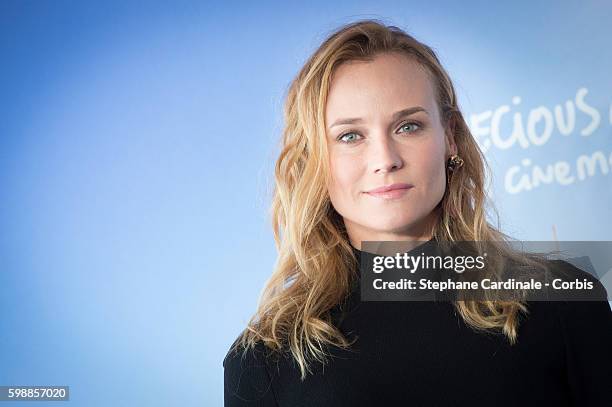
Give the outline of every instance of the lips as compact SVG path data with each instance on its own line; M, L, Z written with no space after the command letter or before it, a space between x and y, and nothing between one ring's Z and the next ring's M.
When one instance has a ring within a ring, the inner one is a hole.
M365 191L369 194L378 194L395 190L409 189L409 188L413 187L412 185L404 183L394 183L396 184L392 184L383 186L367 191Z
M366 192L369 195L377 199L380 199L384 201L393 201L402 199L406 197L410 189L413 188L413 185L402 183L397 183L376 188Z

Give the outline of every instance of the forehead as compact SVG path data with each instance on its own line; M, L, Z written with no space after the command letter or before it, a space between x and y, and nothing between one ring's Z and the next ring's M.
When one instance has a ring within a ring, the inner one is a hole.
M426 68L412 58L402 54L394 53L378 54L372 61L352 61L346 62L337 67L332 76L326 107L326 121L339 117L352 116L367 117L374 107L385 110L394 111L408 107L421 105L431 112L435 111L435 101L432 81Z

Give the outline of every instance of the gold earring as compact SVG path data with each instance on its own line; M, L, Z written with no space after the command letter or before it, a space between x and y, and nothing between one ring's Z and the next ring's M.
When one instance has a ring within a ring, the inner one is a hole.
M453 155L448 159L447 163L447 167L450 171L454 171L459 168L464 164L464 160L457 155Z

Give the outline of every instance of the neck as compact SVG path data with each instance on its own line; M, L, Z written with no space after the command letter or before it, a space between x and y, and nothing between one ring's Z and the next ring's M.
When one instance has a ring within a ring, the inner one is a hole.
M369 241L377 242L384 241L401 241L403 247L409 250L417 246L421 243L432 239L436 217L433 212L429 217L425 219L417 225L413 225L409 230L391 231L384 231L368 229L360 225L357 225L345 219L345 224L350 243L355 249L362 250L362 241Z

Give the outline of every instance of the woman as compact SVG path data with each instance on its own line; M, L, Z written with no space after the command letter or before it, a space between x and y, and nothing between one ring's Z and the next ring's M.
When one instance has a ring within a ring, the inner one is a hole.
M225 406L497 405L612 405L612 313L607 301L561 302L528 302L519 300L482 300L435 302L360 302L358 269L364 241L409 241L411 253L425 247L424 242L485 241L495 245L500 257L530 263L507 245L509 238L485 221L485 161L459 110L452 82L433 51L401 30L370 19L346 25L331 35L306 63L290 87L286 102L283 147L275 167L276 186L273 201L274 234L279 254L277 265L264 291L257 312L225 357Z

